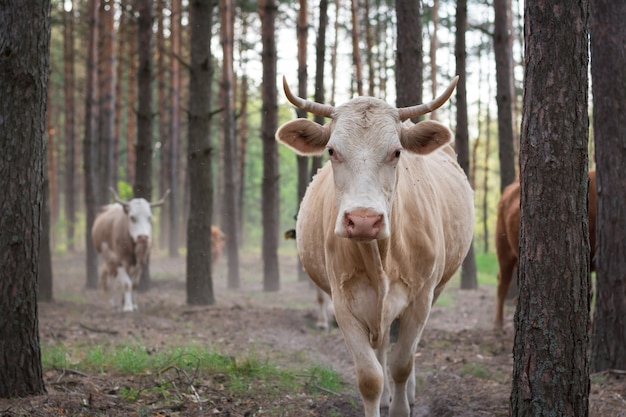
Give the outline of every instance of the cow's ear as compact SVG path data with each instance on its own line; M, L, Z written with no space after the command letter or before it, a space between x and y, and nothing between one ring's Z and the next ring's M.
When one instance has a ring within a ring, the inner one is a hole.
M318 155L324 152L325 148L330 136L328 127L319 125L319 124L307 119L297 119L286 123L278 129L275 136L278 141L293 149L293 150L302 155Z
M409 151L424 155L432 152L442 146L447 144L451 141L452 135L451 131L444 125L438 122L431 120L427 120L418 123L410 127L403 127L400 140L403 148Z

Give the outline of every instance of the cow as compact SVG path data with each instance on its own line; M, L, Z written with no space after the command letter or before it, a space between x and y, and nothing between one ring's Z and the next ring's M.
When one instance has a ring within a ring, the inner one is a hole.
M212 270L216 270L215 269L217 262L221 256L223 251L226 239L226 235L217 226L211 225L211 260Z
M123 201L111 187L110 190L116 203L103 206L97 215L92 227L92 240L95 248L103 261L99 274L99 286L106 291L111 290L112 296L111 301L114 307L118 308L119 292L123 293L122 311L127 312L137 310L137 305L133 297L132 290L137 287L143 268L148 261L152 241L151 208L162 205L169 193L169 189L159 201L151 203L142 198L135 198L128 201Z
M493 324L495 330L499 331L503 330L503 312L505 299L518 264L519 254L520 203L520 183L518 179L503 190L497 209L497 220L495 232L495 238L496 254L499 266L495 315ZM595 270L594 261L595 250L596 210L596 170L589 170L589 178L588 217L590 249L591 271Z
M325 151L330 159L318 172L308 186L297 216L296 244L303 266L311 279L331 297L336 320L355 364L357 382L366 417L379 417L381 408L389 408L389 416L408 416L415 399L415 374L414 363L417 345L433 305L447 282L459 268L472 242L474 219L473 191L450 143L453 134L446 126L431 119L413 125L408 119L417 118L438 108L446 102L456 87L458 76L440 97L428 103L399 109L373 97L356 97L337 107L307 100L292 94L284 77L283 87L288 100L296 107L332 120L323 126L306 119L298 119L285 123L276 132L276 139L302 155L320 155ZM387 370L387 351L390 344L390 325L399 322L397 339L389 354L389 374Z

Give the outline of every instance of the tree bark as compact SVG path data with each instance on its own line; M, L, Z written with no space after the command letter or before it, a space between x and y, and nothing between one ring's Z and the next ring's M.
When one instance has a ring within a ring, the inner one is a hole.
M603 0L591 0L591 37L593 104L593 121L597 168L597 230L595 263L597 292L593 322L591 368L593 372L609 369L626 370L626 259L624 255L626 251L626 180L623 174L623 168L626 161L626 55L615 51L623 51L626 34L624 23L626 16L626 3Z
M211 83L213 72L211 49L212 17L214 2L193 1L190 6L191 32L191 56L189 94L188 133L188 171L190 179L189 186L190 207L187 228L187 262L186 281L187 303L193 305L211 305L215 303L211 265L211 225L213 198L212 157L213 150L210 137L211 117L210 113L211 93Z
M422 103L423 64L422 59L422 34L421 15L419 2L411 0L396 0L397 38L396 67L396 107L404 107ZM412 121L417 123L417 119Z
M139 100L137 114L137 139L136 150L135 181L133 189L135 198L144 198L151 202L152 192L152 185L151 181L152 171L152 154L153 114L152 110L153 98L152 80L153 74L153 33L152 29L153 7L153 0L137 0L138 20L138 57L139 61L138 68L138 94ZM145 291L150 289L151 283L149 257L142 271L138 290Z
M515 322L514 364L511 409L511 416L587 416L589 412L589 377L588 364L590 281L589 238L587 204L588 182L587 166L588 124L587 106L588 30L588 0L539 0L525 3L525 69L522 132L520 154L520 253L518 271L519 293Z
M240 183L236 170L237 152L235 132L234 97L233 49L234 35L234 11L235 5L233 0L220 0L220 11L221 19L220 34L223 56L221 87L222 106L221 121L224 143L224 171L225 189L222 216L224 231L227 236L226 245L228 268L228 288L237 289L241 287L239 265L239 255L238 222L239 216L237 212L238 208L237 200Z
M467 25L467 4L466 0L458 0L456 14L456 44L455 48L456 62L456 72L459 77L459 81L456 88L457 110L457 123L455 139L455 145L459 164L464 171L469 181L470 177L470 163L469 140L467 105L466 74L466 47L465 36ZM474 249L473 241L463 262L461 272L461 289L474 289L478 287Z
M276 73L277 57L275 30L275 23L277 11L277 5L275 0L261 0L258 4L258 8L261 19L262 53L262 61L263 71L261 92L262 96L262 111L261 134L263 145L263 167L262 196L263 230L262 254L264 265L264 291L279 291L280 281L278 260L279 214L279 169L278 146L274 136L278 125Z
M97 61L98 54L97 49L99 9L99 0L89 0L87 4L87 15L88 29L87 52L85 105L85 132L83 150L86 220L85 242L87 251L86 262L86 288L91 289L98 289L97 254L91 236L91 231L95 218L98 206L96 177L98 164L97 147L97 122L98 104Z
M42 372L37 303L38 271L44 198L43 187L45 172L46 144L45 136L50 37L50 0L28 0L21 2L3 2L0 8L0 104L0 195L0 231L0 313L2 317L0 328L0 398L11 398L42 394L45 390Z
M355 77L354 81L356 84L356 91L359 96L363 96L363 82L362 67L359 42L360 42L360 31L358 15L358 0L351 0L352 34L352 53Z
M171 21L171 55L170 60L171 72L170 76L171 82L170 101L171 99L170 120L170 146L168 166L170 190L171 190L169 215L169 257L177 257L179 248L179 232L181 201L181 183L179 171L179 167L181 132L181 117L180 112L181 104L181 75L179 58L181 54L182 10L181 0L172 0Z
M512 74L512 47L509 29L510 0L494 0L495 21L493 41L496 66L496 99L498 111L498 135L500 170L500 191L502 192L506 186L514 182L516 178L513 133L512 104L513 97Z
M75 174L76 159L75 132L75 90L74 86L75 82L74 61L74 10L72 4L72 9L63 13L64 21L64 27L63 31L64 37L64 89L65 123L64 127L65 139L65 212L67 226L66 231L66 237L67 251L74 252L75 248L74 244L75 236L76 209L75 198L76 187Z

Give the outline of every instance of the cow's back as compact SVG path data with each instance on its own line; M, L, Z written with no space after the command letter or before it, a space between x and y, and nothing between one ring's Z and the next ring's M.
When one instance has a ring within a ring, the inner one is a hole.
M127 253L134 257L134 250L132 247L132 240L129 233L128 226L128 220L123 208L120 204L111 204L106 206L102 207L95 220L92 229L92 237L95 247L98 252L102 252L102 243L106 243L109 249L116 253L121 258L125 258Z

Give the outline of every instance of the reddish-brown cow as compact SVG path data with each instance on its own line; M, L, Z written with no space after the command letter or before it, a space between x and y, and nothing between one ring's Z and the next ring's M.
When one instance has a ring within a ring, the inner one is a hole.
M495 237L496 253L499 266L496 309L494 321L494 327L499 330L503 328L503 308L505 299L518 262L519 256L518 250L519 246L520 200L520 184L518 180L505 188L498 205L496 230ZM591 270L594 270L595 239L596 205L596 173L593 169L589 174L589 204L588 208Z

